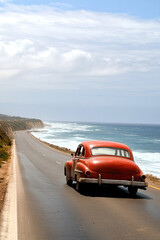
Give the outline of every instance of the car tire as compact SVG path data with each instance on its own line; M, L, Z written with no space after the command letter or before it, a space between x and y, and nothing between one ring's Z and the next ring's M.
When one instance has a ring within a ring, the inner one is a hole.
M70 186L71 186L73 181L70 179L69 180L66 176L66 184Z
M138 188L136 187L129 186L128 189L129 194L133 196L137 194Z
M81 192L82 188L82 183L78 181L77 180L76 186L76 190L79 192Z

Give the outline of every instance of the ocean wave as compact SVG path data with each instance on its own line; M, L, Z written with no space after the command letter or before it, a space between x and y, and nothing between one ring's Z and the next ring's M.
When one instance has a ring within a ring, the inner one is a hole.
M134 157L140 161L150 162L159 163L160 161L159 162L160 157L160 153L158 152L152 152L154 153L150 152L143 152L133 151Z
M84 124L73 123L67 122L69 123L61 123L57 122L53 123L44 122L45 124L45 128L50 132L65 133L69 132L67 133L76 132L81 132L94 131L92 126Z
M78 144L79 144L78 141L70 139L71 140L67 139L66 140L64 139L45 139L45 141L51 144L53 144L60 147L64 147L74 151L76 151Z
M158 152L143 152L133 151L133 153L135 161L141 168L144 172L145 174L149 173L155 176L160 177L160 153Z
M126 134L128 133L124 134L123 132L123 136L132 137L137 137L139 135L133 134Z

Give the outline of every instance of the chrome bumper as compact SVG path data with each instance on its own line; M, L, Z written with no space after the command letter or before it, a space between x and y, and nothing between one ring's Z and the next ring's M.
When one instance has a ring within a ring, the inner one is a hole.
M94 178L81 178L80 177L79 182L84 183L96 183L100 185L104 184L113 185L131 186L133 186L141 188L141 187L144 188L148 186L148 184L149 183L145 182L134 181L134 180L133 176L131 181L127 180L121 180L105 179L101 179L101 176L100 173L98 179Z

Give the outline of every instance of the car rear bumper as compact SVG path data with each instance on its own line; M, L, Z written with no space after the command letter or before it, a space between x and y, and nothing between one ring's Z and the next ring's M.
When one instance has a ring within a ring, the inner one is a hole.
M134 181L134 177L133 176L131 181L127 180L122 180L106 179L101 179L101 177L100 173L98 179L94 178L81 178L80 177L79 182L84 183L94 183L92 184L96 183L100 185L104 184L109 185L117 185L128 186L132 186L140 188L145 188L149 185L148 184L147 182Z

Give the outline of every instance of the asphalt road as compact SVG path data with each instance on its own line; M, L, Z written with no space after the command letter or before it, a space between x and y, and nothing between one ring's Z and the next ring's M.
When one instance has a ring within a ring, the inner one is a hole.
M25 132L16 132L16 143L18 158L17 170L18 212L18 240L83 240L116 240L120 239L125 240L160 240L160 191L157 189L148 188L147 191L140 190L135 198L130 197L126 189L120 188L111 189L107 188L85 189L83 194L77 193L74 187L70 187L65 184L65 178L63 174L63 167L64 163L70 156L53 150L41 143Z

